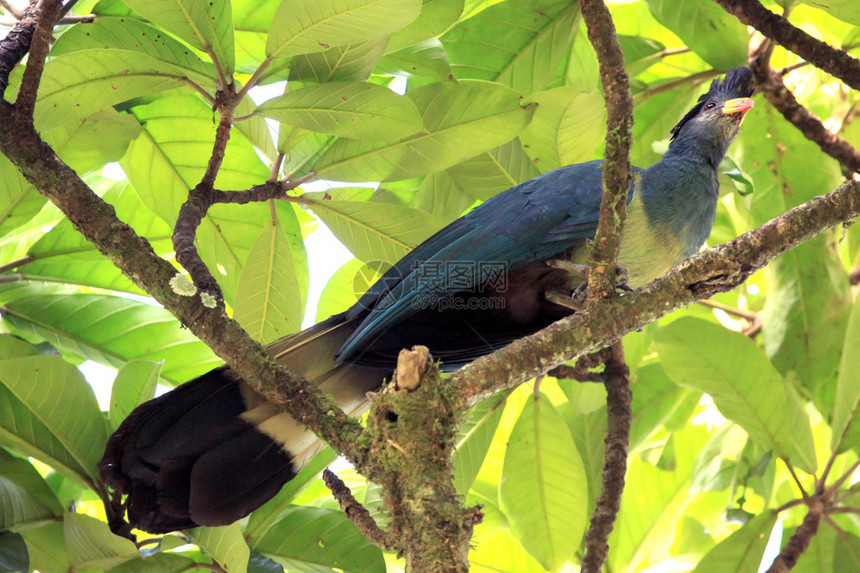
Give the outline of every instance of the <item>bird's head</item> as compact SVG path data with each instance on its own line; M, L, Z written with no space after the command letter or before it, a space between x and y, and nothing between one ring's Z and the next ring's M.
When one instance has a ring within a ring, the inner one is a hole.
M749 68L739 67L728 70L722 82L719 78L712 82L708 92L700 96L696 104L679 122L671 131L670 150L676 153L702 153L712 158L717 165L734 139L746 114L755 105L750 97L754 90L753 76Z

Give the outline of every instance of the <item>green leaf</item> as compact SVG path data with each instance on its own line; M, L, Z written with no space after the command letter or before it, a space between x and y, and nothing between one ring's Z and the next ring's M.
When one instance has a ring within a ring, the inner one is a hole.
M153 398L162 367L162 363L143 360L131 360L122 366L119 370L112 386L109 415L110 424L113 429L117 428L133 409L144 402Z
M141 132L141 127L134 117L109 108L96 113L78 122L65 124L44 134L44 138L62 160L80 174L100 169L107 163L118 160L125 152L129 144Z
M187 71L144 54L121 50L87 50L72 52L52 59L46 63L40 86L35 115L37 128L44 131L89 115L101 109L141 96L183 86Z
M47 199L28 183L18 170L4 155L0 154L0 237L4 236L31 219L41 210Z
M390 36L387 49L389 53L414 45L439 35L456 22L463 12L464 8L464 0L424 0L419 16L408 25L396 31Z
M228 526L220 527L202 527L193 530L189 535L193 540L203 551L231 573L245 573L250 555L250 550L244 539L238 523L234 523Z
M68 571L70 567L69 559L66 550L66 541L64 535L64 528L62 523L51 523L42 527L21 530L20 534L26 543L29 556L31 571Z
M554 411L548 399L542 395L528 400L509 438L500 487L501 506L511 525L511 530L526 550L546 568L553 571L572 558L580 543L587 524L587 479L583 465L564 420Z
M345 137L364 139L389 139L406 137L424 129L417 109L410 99L396 94L386 87L360 82L328 82L299 89L269 100L258 108L261 114L278 121L313 131Z
M207 53L224 68L224 76L231 78L235 62L233 28L231 5L230 0L222 0L217 2L201 0L124 0L128 6L152 22L162 27L191 45Z
M453 456L454 472L454 483L458 494L465 496L468 492L477 475L486 455L504 410L504 402L505 396L496 395L477 404L466 413L465 419L459 426L457 439Z
M831 446L834 452L843 452L860 444L860 380L860 357L856 351L860 342L860 302L855 302L853 309L850 314L841 355L832 424L833 431L831 442Z
M419 43L388 54L380 60L376 73L424 79L431 78L443 81L453 81L453 76L445 49L439 40L434 37Z
M509 142L497 147L454 166L447 171L460 188L473 198L485 201L495 195L510 188L535 177L540 173L524 150L520 139L514 139Z
M104 421L91 387L87 384L82 375L74 366L54 356L28 356L19 358L11 358L0 362L0 385L7 391L4 410L4 425L9 424L7 431L30 447L46 451L50 457L43 461L50 463L50 458L60 461L80 477L98 481L95 467L103 452L107 437ZM27 420L32 422L19 427L14 422ZM20 411L21 404L27 409L26 413ZM58 451L54 450L58 445L62 448Z
M295 56L292 60L289 69L289 80L309 83L313 82L318 83L338 81L365 81L370 77L376 65L384 55L387 42L386 36L375 39L338 46L319 52ZM268 78L270 74L263 74Z
M58 500L41 476L28 460L13 456L0 447L0 531L11 529L17 526L31 526L40 521L61 515L63 511Z
M282 224L276 220L265 224L250 251L240 274L237 289L243 296L238 297L234 309L234 317L253 338L264 343L272 342L290 333L300 330L304 311L304 302L292 254L292 247Z
M560 0L543 0L538 2L522 3L503 2L493 5L458 23L440 38L448 55L453 72L457 78L470 78L494 81L512 88L526 95L560 84L559 66L567 56L577 28L575 24L579 14L579 4Z
M314 202L312 208L338 239L357 257L365 262L382 261L392 264L407 254L409 250L441 228L442 224L426 213L415 209L398 205L353 201L331 200L322 199L317 193L311 193L304 196Z
M190 79L200 83L202 88L213 86L216 79L216 74L213 65L202 60L186 46L161 30L144 22L133 18L102 16L85 25L73 26L60 36L51 50L52 57L85 50L122 50L147 56L185 71Z
M140 294L145 294L72 225L70 221L64 219L56 224L49 232L44 234L26 253L30 261L18 269L26 279L52 281ZM104 195L104 199L115 207L118 217L151 243L156 253L162 255L173 252L170 228L150 210L143 205L128 184L117 184Z
M860 569L860 539L854 534L850 534L837 536L833 558L834 564L833 573L851 573Z
M625 66L629 75L632 77L640 74L658 61L660 57L660 52L665 49L665 46L659 42L651 38L641 36L619 35L619 41L624 54Z
M113 534L105 522L83 514L73 513L65 513L63 527L69 559L75 570L93 569L104 570L139 556L135 543L127 539Z
M375 264L368 265L359 259L355 258L342 265L331 277L321 293L317 309L316 321L319 322L333 315L346 310L357 302L358 298L381 275L378 271L383 267L387 269L389 265ZM372 281L363 280L367 275Z
M854 0L829 0L826 4L812 0L800 0L804 3L817 9L825 11L834 17L859 27L860 25L860 13Z
M688 426L684 430L673 432L674 467L672 471L663 470L643 460L642 456L631 456L628 461L628 468L625 480L626 484L622 499L620 512L609 540L609 565L612 571L638 571L643 569L651 552L676 526L685 509L693 500L689 493L690 480L697 456L709 436L703 426Z
M647 0L648 7L656 19L682 39L684 43L711 65L722 70L727 70L732 67L747 64L748 33L745 26L713 2L706 0Z
M776 519L776 515L770 511L765 511L717 545L702 558L692 573L756 573L759 569L766 544Z
M384 573L386 569L381 550L366 539L350 520L340 511L309 507L294 506L285 511L282 519L253 544L253 548L285 566L288 570L304 573L318 573L330 567L337 568L345 573Z
M685 316L665 326L656 334L655 341L665 371L676 383L710 394L722 414L742 427L754 441L775 451L778 456L790 459L807 472L812 473L817 465L809 422L799 403L796 394L786 391L782 378L755 343L743 334L730 331L717 324Z
M424 178L418 190L408 206L428 212L444 224L450 223L464 213L469 207L475 203L475 198L458 184L449 171L433 173Z
M296 55L323 51L331 47L367 40L399 30L417 17L421 9L421 0L337 0L333 2L324 0L284 0L279 6L270 29L266 49L267 57L272 60Z
M37 289L31 289L29 293L4 303L6 312L3 316L17 328L49 341L60 350L85 359L91 359L116 368L133 359L164 361L162 376L173 383L178 384L221 364L206 345L180 327L178 321L166 310L136 301L107 295L87 294L52 295L42 293Z
M826 414L833 408L835 382L841 347L851 303L847 273L836 252L838 233L825 233L777 258L768 266L766 304L761 315L765 351L779 371L786 375L793 371L806 391L813 396L819 409ZM815 144L809 141L775 110L767 105L748 114L740 139L748 153L754 153L755 160L743 165L756 185L749 206L752 224L759 225L837 185L840 180L838 163L830 158L821 156ZM768 133L771 137L763 139L760 133Z
M526 152L540 171L545 172L567 165L583 162L594 158L594 152L604 137L606 113L602 95L597 90L584 93L578 89L566 86L535 94L528 100L538 104L533 120L520 136Z
M634 450L678 408L692 392L673 383L666 374L663 368L659 363L644 366L637 370L632 402L633 417L630 434L629 449Z
M371 142L346 139L339 139L323 153L314 167L320 177L343 181L397 180L441 170L511 140L528 124L534 109L521 107L517 93L501 85L473 80L463 80L457 84L437 83L422 86L407 93L420 112L427 132L394 142Z
M184 573L190 570L194 570L192 566L196 563L193 560L180 554L172 553L159 553L146 557L141 557L124 562L110 570L110 573Z
M543 573L547 570L533 557L526 552L508 530L500 532L489 539L476 543L469 555L470 570L474 573Z

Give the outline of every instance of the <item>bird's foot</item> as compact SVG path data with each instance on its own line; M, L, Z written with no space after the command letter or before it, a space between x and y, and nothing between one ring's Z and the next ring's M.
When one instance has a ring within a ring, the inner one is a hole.
M558 289L550 289L545 292L545 296L548 301L559 306L575 311L582 310L586 299L586 290L583 285L571 292L566 290Z
M544 263L553 268L565 271L570 274L572 279L570 285L582 285L576 289L584 288L584 285L588 283L589 269L588 265L580 264L564 259L550 259ZM617 289L626 292L630 292L634 289L628 285L628 274L626 268L616 264L615 272L616 270L615 284Z

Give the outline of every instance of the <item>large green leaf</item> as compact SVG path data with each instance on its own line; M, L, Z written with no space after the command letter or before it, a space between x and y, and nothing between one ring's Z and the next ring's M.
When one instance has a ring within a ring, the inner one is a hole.
M300 330L304 311L304 300L292 254L292 245L280 221L274 220L265 225L251 248L240 275L237 289L239 293L234 308L234 317L254 339L264 343L272 342L290 333Z
M0 570L13 572L30 570L30 558L27 546L22 536L11 531L2 531L0 534Z
M504 396L497 395L481 402L469 410L464 421L460 424L453 457L454 469L454 483L458 493L465 496L468 492L484 460L504 410Z
M511 525L511 530L526 550L546 568L554 571L573 557L574 551L578 548L588 520L587 511L588 488L586 474L572 438L563 420L554 410L548 399L542 395L528 399L509 437L500 487L501 506Z
M31 526L40 521L61 515L63 510L59 502L44 480L28 460L11 455L0 447L0 532L14 527Z
M141 127L133 116L122 114L111 108L107 108L75 123L67 123L44 134L44 138L62 160L80 174L100 169L107 163L118 160L125 152L130 142L139 134Z
M204 527L193 530L190 535L193 540L204 552L210 556L226 570L232 573L245 573L247 567L250 554L249 548L243 537L241 529L237 522L228 526L220 527Z
M854 0L830 0L826 3L822 3L814 0L800 0L805 4L811 6L820 10L824 10L833 16L844 21L852 24L856 26L860 26L860 12Z
M64 516L63 530L69 559L73 566L73 570L82 570L93 569L102 571L139 556L137 548L133 542L128 539L114 535L105 522L83 514L67 512Z
M540 173L533 162L523 149L524 145L518 138L456 165L450 168L448 172L457 185L473 198L484 201L509 188L536 177Z
M313 82L318 83L337 81L364 81L368 79L377 63L383 57L387 43L386 36L370 40L334 47L321 52L299 55L293 58L289 70L289 79L309 83Z
M609 565L612 571L622 573L631 573L642 570L660 541L671 535L685 509L693 500L689 494L689 485L697 455L707 440L708 434L702 426L693 426L674 432L671 446L674 454L674 467L671 471L658 468L643 460L641 456L630 456L620 511L609 541Z
M382 261L392 264L404 256L410 250L440 228L443 225L425 212L399 205L354 201L324 199L320 194L312 193L305 195L315 203L311 207L338 239L357 257L365 262Z
M92 49L69 53L50 60L45 66L36 107L36 125L41 130L47 130L89 115L97 111L136 97L183 86L188 71L145 54L121 50Z
M134 358L165 362L161 376L175 384L183 382L220 364L209 348L181 327L178 321L166 310L133 300L112 296L92 294L49 295L34 289L29 293L4 303L5 309L4 317L23 332L33 333L69 354L119 368L126 362Z
M528 554L510 533L509 531L502 531L488 539L482 541L473 547L469 555L470 571L477 573L544 573L546 570L535 558Z
M134 18L104 16L95 19L92 23L72 27L60 37L52 48L51 55L56 56L84 50L121 50L148 56L187 72L189 78L201 83L203 88L215 83L216 75L213 65L200 59L183 44L161 30Z
M407 25L390 35L387 51L391 52L399 50L437 36L454 24L463 12L464 6L464 0L424 0L419 17Z
M535 94L528 100L539 104L533 120L520 136L526 152L540 171L545 172L567 165L584 162L593 158L595 150L602 141L605 131L605 108L602 95L598 91L582 92L576 88L566 86Z
M832 424L833 431L831 442L831 446L834 452L841 452L856 447L860 442L860 355L857 351L860 346L860 302L855 302L847 327L841 356Z
M67 220L62 220L40 238L27 252L27 262L17 268L25 278L81 285L139 294L145 294L89 241ZM133 190L126 184L117 184L104 195L104 199L113 205L120 220L129 225L140 235L147 238L157 254L164 255L173 251L170 228L150 210L141 204Z
M778 456L789 459L807 472L813 472L817 464L809 421L802 409L796 394L787 391L780 375L754 342L742 334L730 331L717 324L685 316L664 327L657 333L655 340L664 370L676 383L710 394L723 415L738 424L759 444L775 451Z
M279 6L270 29L266 47L267 57L274 59L322 51L332 47L367 40L394 32L415 19L421 10L421 0L284 0Z
M364 139L386 139L406 137L424 129L417 109L409 98L397 94L385 87L363 82L328 82L299 89L269 100L258 108L261 114L278 121L313 131L345 137Z
M475 203L475 197L457 183L448 170L431 174L424 178L408 206L428 212L444 224L448 224L463 214L469 207Z
M305 573L319 573L334 567L345 573L382 573L386 570L381 550L366 539L350 520L340 511L309 507L294 506L286 510L278 523L269 529L265 535L252 544L253 548L283 565L290 571Z
M633 415L630 434L629 449L634 450L672 414L692 392L675 384L668 377L660 364L649 364L636 371L636 384L633 388L633 401L632 405Z
M764 348L774 364L783 374L796 373L798 382L813 396L822 412L829 412L833 405L833 396L840 351L851 303L847 274L835 251L839 234L825 233L776 259L767 267L768 288L765 308L762 313ZM746 164L747 173L753 178L755 190L750 203L751 223L758 225L836 186L841 177L837 162L820 154L816 145L805 138L775 110L768 106L761 106L749 114L740 136L740 142L754 160ZM761 133L771 136L763 139Z
M380 74L384 74L414 78L411 83L416 83L421 80L425 83L433 80L452 81L454 77L451 70L447 54L441 42L434 37L419 43L388 54L380 60L376 72Z
M544 0L530 3L503 2L496 4L457 24L441 37L455 75L459 78L471 78L495 81L508 86L526 95L560 84L559 66L568 54L573 37L577 30L576 21L579 14L579 4L560 0Z
M55 356L28 356L0 361L0 386L3 390L1 397L5 434L1 436L4 442L15 447L17 442L26 444L26 451L40 450L48 454L47 463L57 460L77 477L97 481L96 464L101 457L107 440L105 423L92 390L76 367Z
M463 80L457 84L437 83L426 85L407 92L421 114L427 132L394 142L371 142L340 138L321 155L314 167L321 178L349 181L397 180L441 170L500 145L514 138L529 123L534 107L521 107L518 93L501 85L475 80Z
M68 571L70 567L69 559L66 552L66 541L64 535L64 528L62 523L52 523L45 526L31 529L24 529L19 533L25 540L29 554L30 566L32 570L45 571Z
M225 75L230 82L234 66L234 43L231 4L229 0L222 0L217 2L202 0L126 0L126 4L152 22L162 27L197 48L206 52L222 66Z
M119 370L112 386L109 414L111 428L116 429L134 408L144 402L153 398L162 367L161 363L144 360L131 360L122 366Z
M777 517L772 511L765 511L724 540L705 555L694 570L694 573L755 573L759 571L764 550Z
M709 0L647 0L648 7L657 20L676 34L694 51L710 64L718 69L727 70L734 66L747 64L748 33L745 26L715 3Z

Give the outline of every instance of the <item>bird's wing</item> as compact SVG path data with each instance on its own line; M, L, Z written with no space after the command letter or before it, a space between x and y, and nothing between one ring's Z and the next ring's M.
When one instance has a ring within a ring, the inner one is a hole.
M359 326L338 353L337 360L349 360L370 347L377 336L419 311L433 304L433 300L454 292L474 290L487 280L478 273L473 273L469 284L461 275L454 280L452 275L465 266L483 262L491 268L503 267L508 271L557 255L576 243L593 236L599 216L602 185L602 161L594 161L564 167L542 175L499 194L438 232L416 248L393 267L346 313L349 318L366 314Z

